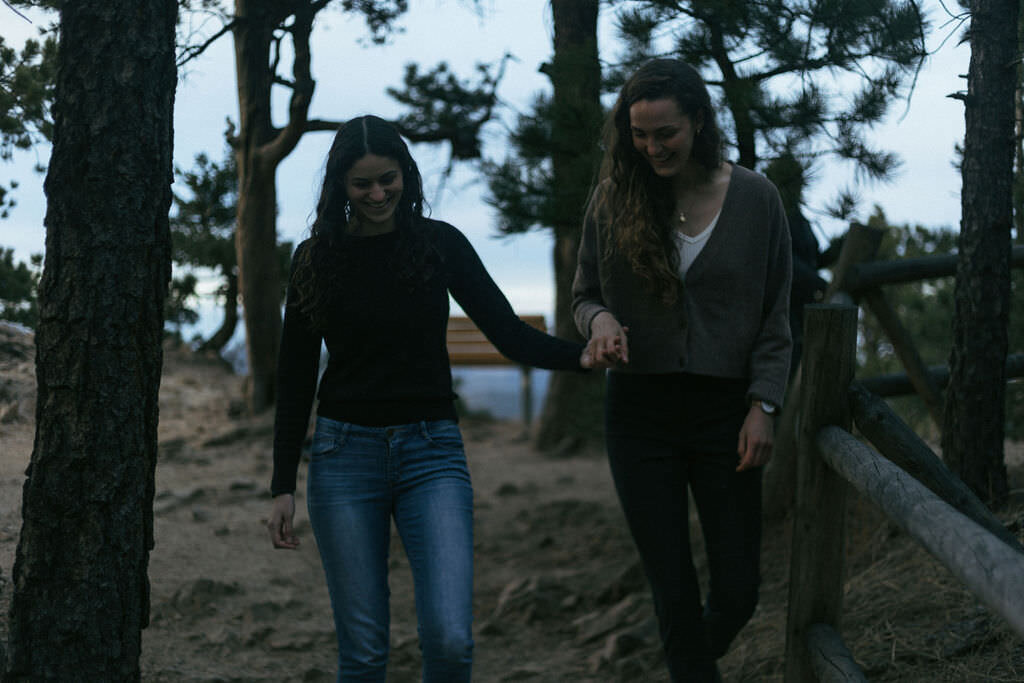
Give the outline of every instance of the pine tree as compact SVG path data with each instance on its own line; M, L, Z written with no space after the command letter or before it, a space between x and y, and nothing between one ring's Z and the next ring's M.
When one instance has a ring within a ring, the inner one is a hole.
M15 263L13 249L0 248L0 320L16 322L34 329L38 321L38 310L36 296L42 261L41 255L35 253L30 259L31 265L21 262Z
M500 229L507 235L542 227L552 229L554 240L553 257L555 280L555 335L568 339L582 339L573 322L571 291L585 205L600 159L599 137L602 119L601 94L601 70L598 54L597 27L599 8L598 0L553 0L554 52L552 60L540 69L551 79L553 94L538 96L532 112L520 116L511 141L516 154L500 163L491 161L483 166L489 179L490 203L498 209L501 217ZM540 450L569 450L602 433L603 376L599 373L584 375L556 373L550 382L535 441Z
M37 143L50 140L52 133L52 120L50 114L53 99L56 63L56 40L51 33L45 33L41 40L28 39L19 51L9 46L0 35L0 161L10 161L16 150L27 150ZM17 187L17 181L9 181L8 187L0 186L0 219L8 217L9 211L15 204L13 192ZM21 21L18 17L12 15L10 21Z
M175 87L174 40L177 6L173 0L139 3L132 0L81 0L61 4L52 152L47 175L46 254L39 294L40 322L36 333L38 392L35 441L22 499L22 524L14 567L5 681L138 681L141 631L149 621L148 558L154 542L152 507L157 447L158 393L162 359L163 305L170 273L170 241L167 218L171 198L173 105Z
M974 0L970 3L971 25L968 34L972 48L967 92L960 96L965 105L966 130L963 159L962 215L959 240L949 384L946 396L941 450L949 466L983 499L998 505L1006 500L1009 490L1004 454L1006 377L1005 364L1008 348L1008 327L1011 299L1010 263L1013 198L1013 145L1016 87L1016 64L1019 59L1018 26L1020 3L1016 0Z
M720 123L735 147L737 163L758 170L760 162L789 152L805 162L829 155L853 162L861 173L876 179L888 178L899 163L894 154L871 147L864 132L883 120L891 104L903 93L924 61L927 25L917 3L897 0L778 0L726 3L705 1L633 0L616 2L620 32L628 47L621 67L609 76L612 83L620 82L636 64L655 55L669 54L696 66L719 97Z
M327 0L235 0L231 11L214 1L196 0L187 4L205 12L220 11L223 27L204 42L183 49L180 61L196 58L217 38L230 33L234 41L240 118L226 135L235 155L238 172L237 222L236 245L239 285L243 305L249 370L247 401L251 412L266 410L275 401L275 374L281 321L279 288L281 265L277 253L276 228L276 169L308 131L335 131L341 122L310 119L308 113L316 85L311 74L312 53L310 40L316 15L331 5L363 15L376 43L386 41L396 21L408 9L406 0L344 0L338 4ZM422 107L396 121L403 134L413 142L450 142L453 158L474 158L479 155L478 133L494 108L496 80L483 68L480 86L467 88L443 64L422 75L416 67L408 68L404 90L393 93L411 106ZM287 112L283 116L273 117L271 90L278 85L291 91ZM284 74L283 52L292 54L290 75ZM274 118L283 118L284 124L276 127Z

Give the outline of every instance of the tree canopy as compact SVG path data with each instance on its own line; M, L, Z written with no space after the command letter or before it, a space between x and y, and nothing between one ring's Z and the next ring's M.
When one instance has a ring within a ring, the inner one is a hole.
M717 93L723 114L728 111L729 118L720 120L735 148L739 164L756 169L761 159L774 158L786 150L808 163L828 154L853 162L861 173L874 179L888 178L899 162L893 153L871 146L865 131L882 121L895 99L908 93L926 56L925 39L929 27L917 3L899 0L766 0L723 3L705 1L633 0L613 3L618 7L618 29L627 46L621 66L609 73L609 83L616 86L638 62L657 55L674 55L697 67Z
M52 136L52 117L50 113L54 91L56 60L56 41L52 34L44 33L39 40L29 38L19 50L11 46L0 35L0 161L10 161L16 150L28 150L37 142L50 140ZM17 180L11 180L6 187L0 182L0 219L7 218L11 207L16 204L12 191L18 187ZM45 169L39 164L36 170L41 172Z

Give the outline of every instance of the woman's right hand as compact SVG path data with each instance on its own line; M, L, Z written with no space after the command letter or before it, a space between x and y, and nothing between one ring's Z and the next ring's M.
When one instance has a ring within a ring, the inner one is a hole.
M602 311L591 321L591 335L587 347L587 351L594 359L596 364L607 364L616 365L625 364L629 361L627 336L628 328L621 326L618 321L610 312Z
M294 494L280 494L273 498L273 508L268 523L268 527L274 548L292 550L297 549L300 543L294 532L293 523L295 509Z

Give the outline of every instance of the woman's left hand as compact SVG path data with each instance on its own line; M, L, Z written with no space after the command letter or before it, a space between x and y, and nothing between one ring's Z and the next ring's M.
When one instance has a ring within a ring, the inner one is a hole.
M774 426L772 416L763 412L756 403L750 407L739 434L738 451L740 460L736 471L742 471L755 467L764 465L770 458L773 450Z
M592 348L592 344L588 344L581 353L579 361L581 368L589 370L592 369L606 369L616 367L618 363L600 356L595 356Z

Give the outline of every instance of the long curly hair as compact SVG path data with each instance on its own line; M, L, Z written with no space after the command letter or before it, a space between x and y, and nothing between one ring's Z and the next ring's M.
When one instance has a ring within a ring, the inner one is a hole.
M671 219L675 202L670 180L657 175L649 163L633 145L629 108L638 101L670 98L676 102L680 111L694 122L703 122L693 141L691 157L709 172L719 167L721 160L721 137L710 96L702 78L695 68L680 60L664 58L646 62L624 84L604 126L603 138L605 149L594 208L610 221L613 232L605 258L614 251L622 255L643 281L646 288L668 305L678 299L681 283L678 273L678 255L673 240L674 223Z
M421 175L406 143L393 125L377 116L366 115L349 120L339 127L328 154L321 191L309 237L296 252L291 285L295 290L295 303L301 311L309 316L315 329L324 329L329 310L339 294L337 283L342 280L338 276L354 265L349 259L346 247L354 238L348 229L354 213L346 191L346 176L354 164L369 153L397 161L402 173L403 190L395 210L394 217L398 240L394 261L389 264L396 269L396 275L411 288L430 277L433 271L432 248L427 237L424 218L424 199Z

